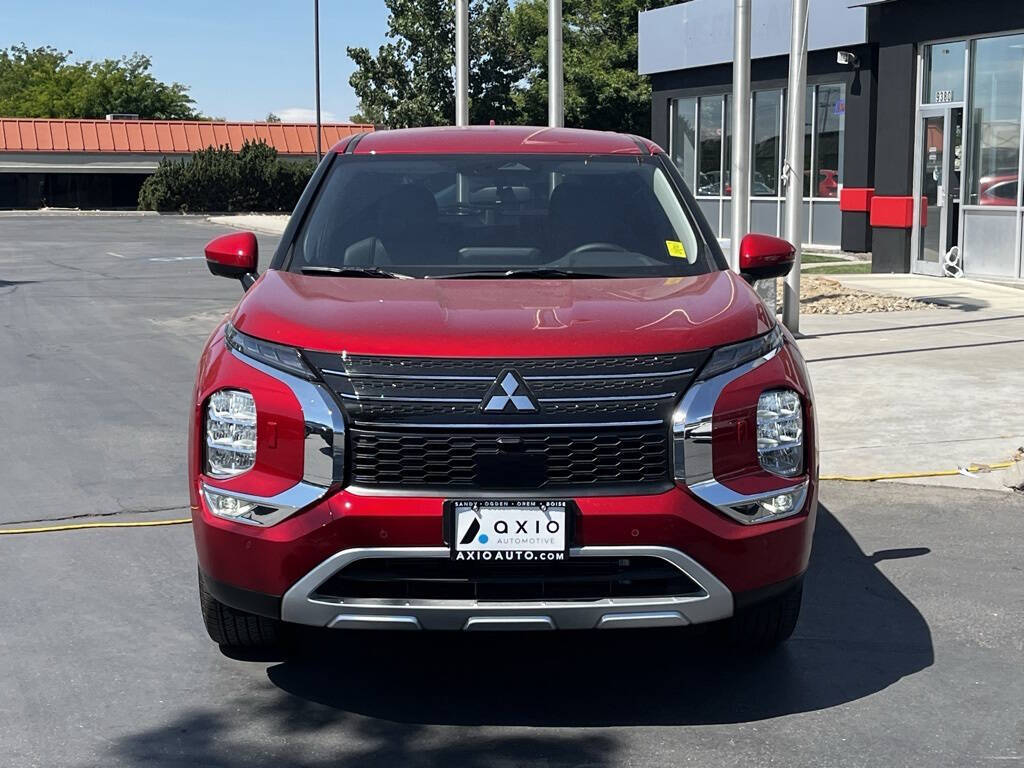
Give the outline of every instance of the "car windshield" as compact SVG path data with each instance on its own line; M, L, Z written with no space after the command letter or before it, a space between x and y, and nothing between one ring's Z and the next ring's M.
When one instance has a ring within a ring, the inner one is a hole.
M714 268L694 225L657 157L517 155L380 156L337 156L296 239L288 266L289 271L321 275L404 278L625 277L686 276L705 273Z

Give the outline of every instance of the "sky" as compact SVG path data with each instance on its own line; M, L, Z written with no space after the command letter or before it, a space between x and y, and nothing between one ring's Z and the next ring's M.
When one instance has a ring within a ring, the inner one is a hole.
M201 114L233 120L263 120L270 111L289 121L312 120L315 101L313 40L313 0L99 0L0 0L0 48L23 42L31 48L47 45L73 52L73 59L115 58L138 51L152 57L154 75L161 80L187 84ZM320 0L321 106L324 121L346 121L358 110L357 100L348 82L353 66L345 51L347 46L365 46L374 52L385 40L387 13L383 0Z

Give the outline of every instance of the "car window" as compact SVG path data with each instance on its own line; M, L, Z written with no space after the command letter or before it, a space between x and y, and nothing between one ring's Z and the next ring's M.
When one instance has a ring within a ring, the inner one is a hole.
M501 273L510 270L557 270L571 275L620 277L693 275L715 270L689 214L657 158L641 157L528 155L338 156L296 237L288 269L329 274L332 269L385 271L413 277L446 277L471 273Z
M1006 182L994 186L992 192L994 197L1004 200L1016 201L1017 195L1017 181L1012 181L1010 182Z

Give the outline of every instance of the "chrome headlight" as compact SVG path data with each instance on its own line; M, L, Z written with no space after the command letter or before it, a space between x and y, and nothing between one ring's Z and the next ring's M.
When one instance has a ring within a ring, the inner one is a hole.
M225 389L214 393L208 401L206 420L206 471L210 476L222 478L235 476L252 468L255 462L257 432L255 403L251 393L241 390Z
M761 467L769 472L787 477L799 475L803 470L803 423L801 399L798 393L788 389L764 391L759 398L757 412L757 451Z

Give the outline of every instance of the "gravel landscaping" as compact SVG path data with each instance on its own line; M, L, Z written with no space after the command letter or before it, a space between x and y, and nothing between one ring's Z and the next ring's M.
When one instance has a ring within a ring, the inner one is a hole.
M934 308L938 305L896 296L875 294L845 287L838 281L817 276L801 275L801 314L844 314L890 312ZM778 286L778 296L782 296L782 280Z

